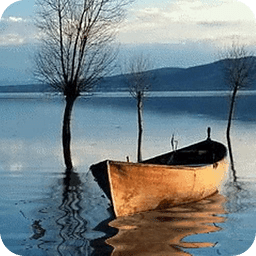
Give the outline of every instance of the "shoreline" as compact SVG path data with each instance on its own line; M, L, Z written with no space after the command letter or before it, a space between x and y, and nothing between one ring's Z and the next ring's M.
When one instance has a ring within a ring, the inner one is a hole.
M231 95L231 91L224 90L222 91L154 91L148 92L147 98L161 98L190 97L225 97ZM0 99L23 99L54 98L63 98L63 94L56 92L0 92ZM103 92L81 93L80 99L81 98L93 97L100 98L128 98L132 97L128 91L124 92ZM256 90L241 90L238 92L238 96L256 96Z

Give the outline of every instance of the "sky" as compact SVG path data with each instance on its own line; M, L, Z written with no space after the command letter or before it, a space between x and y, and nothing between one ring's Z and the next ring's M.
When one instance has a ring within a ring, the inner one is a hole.
M217 60L217 54L220 49L229 45L235 39L242 43L252 46L256 45L256 25L254 11L256 11L255 0L145 0L137 0L132 4L128 6L126 20L120 25L117 41L121 44L119 61L131 55L142 52L148 54L154 61L155 68L164 67L189 67L209 63ZM30 46L40 37L33 25L33 18L35 14L35 0L19 0L21 1L10 0L10 2L16 2L7 7L7 0L0 7L0 15L3 14L0 23L0 82L11 83L10 80L14 80L23 73L25 68L28 73L31 68L31 57L33 54L33 47ZM1 72L1 68L10 70L8 77L4 77L8 72ZM16 76L14 74L17 69Z

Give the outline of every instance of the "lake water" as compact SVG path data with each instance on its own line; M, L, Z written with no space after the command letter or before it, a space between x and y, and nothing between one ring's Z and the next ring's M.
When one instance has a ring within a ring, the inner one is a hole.
M109 202L93 178L89 170L90 165L106 159L125 160L128 155L131 161L135 161L136 157L137 125L136 104L133 99L126 97L93 97L79 99L75 105L72 120L72 152L75 169L73 173L66 173L63 162L61 142L61 131L64 102L61 98L38 95L34 97L23 95L19 97L10 95L0 96L0 186L1 190L0 205L0 229L1 237L7 248L18 255L54 256L65 255L168 255L239 255L248 249L255 240L256 227L256 96L245 94L238 98L231 134L237 182L233 183L233 174L231 170L220 191L211 197L196 203L138 214L114 220L108 210ZM178 148L188 145L206 138L206 130L209 125L212 129L212 138L226 144L225 132L227 121L229 99L226 95L194 94L192 98L187 95L158 97L149 97L145 103L144 120L143 157L148 158L170 150L170 139L173 133L178 143Z

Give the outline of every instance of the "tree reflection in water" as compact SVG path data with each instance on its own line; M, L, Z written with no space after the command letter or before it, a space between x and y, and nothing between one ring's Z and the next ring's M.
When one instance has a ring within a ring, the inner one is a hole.
M255 198L255 192L256 192L253 185L254 181L253 180L250 182L246 180L244 181L238 181L234 182L232 179L225 184L225 195L228 199L228 200L226 204L226 209L227 209L229 213L239 213L244 212L249 209L251 208L252 209L256 207Z
M110 255L114 248L104 242L107 238L116 234L116 229L108 226L109 221L114 219L112 214L107 210L108 201L103 198L103 192L96 186L96 182L85 174L81 180L80 174L73 171L66 170L63 177L53 186L50 196L47 200L43 200L39 210L31 214L33 222L31 226L34 232L27 241L23 244L31 253L31 255L49 255L68 256L66 255L79 256Z
M182 249L183 248L197 248L210 247L214 246L217 241L212 243L206 242L184 242L183 239L188 236L193 235L219 231L221 228L215 224L225 222L226 218L218 215L226 213L223 207L223 205L226 200L224 196L218 193L208 198L195 203L174 207L164 210L141 213L126 217L119 218L109 223L113 227L118 228L119 231L117 235L107 240L107 242L115 248L112 254L113 256L120 255L149 255L153 256L158 255L192 255Z
M82 191L81 181L78 174L70 170L66 170L65 176L63 180L63 184L62 203L58 208L65 214L56 220L56 222L60 227L59 235L63 241L58 245L57 250L60 255L88 255L90 249L89 242L84 236L86 230L86 226L87 222L81 215L83 209L80 205L82 198Z
M67 170L64 177L63 182L63 196L62 203L59 207L60 210L66 214L56 220L57 225L61 226L59 233L60 237L62 238L62 242L58 245L57 250L60 255L84 256L103 255L110 255L113 249L113 248L105 243L105 241L108 237L113 235L117 233L114 229L108 226L109 221L113 219L112 215L108 218L96 226L93 230L101 232L104 234L102 237L94 239L92 238L88 238L86 231L88 231L86 227L87 223L86 219L82 217L82 213L85 209L81 208L82 196L84 191L83 189L83 185L79 177L79 174L72 171Z

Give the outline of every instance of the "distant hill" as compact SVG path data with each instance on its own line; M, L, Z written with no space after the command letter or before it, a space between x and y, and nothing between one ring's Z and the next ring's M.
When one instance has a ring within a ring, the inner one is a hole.
M31 84L27 85L22 85L4 86L0 86L0 93L17 93L36 92L48 92L52 91L52 89L49 85L43 84Z
M166 68L158 69L151 71L153 75L153 78L151 82L152 86L151 90L154 91L206 91L225 90L229 90L229 87L225 83L224 79L223 70L224 61L219 61L214 63L188 68ZM118 75L119 76L108 77L104 78L103 82L98 86L98 91L128 91L127 87L124 82L124 76ZM256 81L252 87L248 88L248 90L256 89Z
M152 83L151 91L202 91L229 90L229 87L225 84L223 74L223 69L224 61L219 61L214 63L188 68L164 68L152 70L152 77L151 85ZM117 76L105 77L95 90L99 92L113 92L128 91L124 75L115 75ZM4 86L0 86L0 93L7 92L48 92L52 91L51 87L47 85L33 84L28 85ZM256 80L252 87L246 88L249 90L256 90Z

